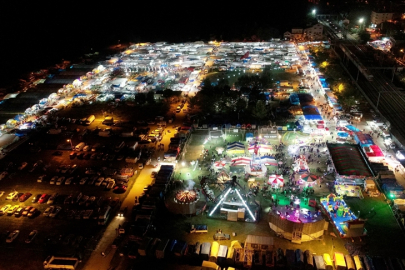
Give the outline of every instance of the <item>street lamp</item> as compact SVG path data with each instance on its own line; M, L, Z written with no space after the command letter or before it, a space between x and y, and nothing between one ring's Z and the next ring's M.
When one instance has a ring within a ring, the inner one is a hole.
M71 148L72 150L73 148L72 141L69 139L67 139L67 142L70 142Z
M313 16L317 15L316 14L316 9L313 9L312 12Z
M364 21L364 18L360 18L359 20L360 26L360 30L362 30L362 25Z

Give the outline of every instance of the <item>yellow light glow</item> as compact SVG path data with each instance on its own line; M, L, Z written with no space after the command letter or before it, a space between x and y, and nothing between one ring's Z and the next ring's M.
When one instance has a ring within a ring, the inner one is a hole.
M326 61L325 61L321 63L321 67L325 68L326 67L330 64Z
M338 87L338 91L340 92L344 91L344 86L341 82Z

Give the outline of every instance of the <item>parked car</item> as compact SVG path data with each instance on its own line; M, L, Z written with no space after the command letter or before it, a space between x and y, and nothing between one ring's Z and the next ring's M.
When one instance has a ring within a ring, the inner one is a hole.
M57 180L59 177L57 176L55 176L51 178L50 183L51 184L55 184Z
M32 206L26 206L23 211L22 214L22 216L27 216L28 214L32 207L33 208Z
M8 174L8 172L7 171L3 171L0 175L0 180L3 180Z
M69 156L71 160L75 159L77 155L77 153L73 151L72 151Z
M53 204L58 196L58 193L55 193L51 196L50 196L47 202L47 204Z
M28 192L24 193L24 194L20 196L19 201L22 202L26 201L32 194Z
M41 194L38 194L34 196L31 202L33 203L37 203L41 196Z
M22 162L22 163L18 168L18 170L22 170L29 164L26 162Z
M7 211L7 215L11 215L10 216L14 214L15 212L19 207L19 205L14 205L10 207L9 207Z
M38 231L36 230L31 231L30 233L25 241L25 243L29 244L30 243L31 243L38 233Z
M48 195L44 193L44 195L43 193L38 201L39 205L40 204L46 203L48 199Z
M72 182L74 178L72 177L69 177L67 180L66 178L65 185L70 185Z
M60 171L60 172L64 174L67 173L71 166L69 165L63 165Z
M55 208L54 206L51 206L47 208L43 213L44 216L49 216Z
M30 217L34 217L37 212L37 209L33 207L34 208L31 208L27 216Z
M56 185L60 185L64 182L65 178L66 177L59 177L57 181L56 180Z
M75 163L69 170L69 174L71 174L75 172L77 168L77 166Z
M15 217L20 217L21 216L24 209L25 208L19 207L15 212L15 214L14 212Z
M54 218L59 214L62 209L61 207L57 206L52 213L50 213L49 217Z
M20 232L19 230L15 230L12 232L10 232L6 239L6 243L12 243L18 236Z
M88 177L85 177L80 180L80 185L84 185L88 179Z
M44 181L46 177L46 175L42 175L38 177L37 182L40 183Z
M8 200L14 200L18 198L18 191L14 191L10 193L9 193L7 197L5 198Z
M12 205L8 204L0 208L0 215L2 215L6 214L8 210L11 206Z

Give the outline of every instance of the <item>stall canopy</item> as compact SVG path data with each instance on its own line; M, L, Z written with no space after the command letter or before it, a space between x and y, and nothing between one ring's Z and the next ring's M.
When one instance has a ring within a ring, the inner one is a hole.
M357 132L354 134L354 138L356 142L360 144L361 147L369 146L374 145L374 143L371 136L368 134L364 134L361 132Z
M283 176L281 175L270 175L269 177L268 184L271 185L283 185L284 181Z
M330 153L336 170L339 175L352 176L373 176L369 165L362 154L360 149L358 145L348 144L327 144Z
M304 173L306 174L301 175L301 180L302 180L308 183L312 183L316 181L318 178L319 180L319 177L315 175L311 174Z
M235 142L233 143L231 143L227 145L227 151L235 153L244 153L245 151L245 147L243 143Z
M234 166L242 166L249 165L251 161L251 158L247 157L241 157L237 158L233 158L232 161L231 165Z
M314 121L318 121L322 120L322 118L317 107L313 105L306 105L308 106L303 106L302 109L304 116L306 120Z
M260 159L261 163L263 163L265 165L277 166L277 162L275 158L271 156L261 156Z

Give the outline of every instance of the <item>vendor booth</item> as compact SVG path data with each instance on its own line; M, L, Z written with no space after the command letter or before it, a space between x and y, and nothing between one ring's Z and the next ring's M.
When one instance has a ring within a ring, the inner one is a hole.
M335 189L336 193L340 196L357 197L363 199L362 191L360 187L361 186L351 185L335 185Z

